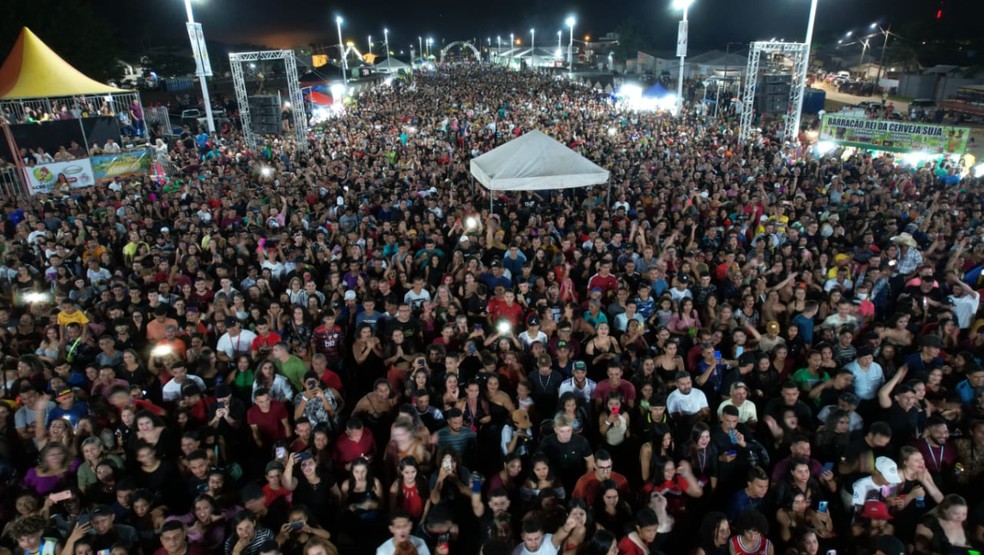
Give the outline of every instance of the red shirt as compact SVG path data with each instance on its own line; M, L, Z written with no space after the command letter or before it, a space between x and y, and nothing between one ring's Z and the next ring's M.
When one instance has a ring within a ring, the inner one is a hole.
M343 390L343 385L339 375L330 369L326 369L324 373L320 377L320 381L327 387L340 392Z
M349 438L347 434L342 434L338 439L333 450L332 458L337 467L341 468L362 456L373 456L376 449L374 438L369 428L364 427L362 436L358 442L354 442Z
M275 332L269 332L267 336L263 337L264 336L257 335L251 346L251 351L255 352L260 350L264 346L272 349L276 344L282 340L281 336Z
M491 320L495 322L503 318L509 321L514 328L518 328L523 321L524 311L523 307L516 303L507 306L506 302L493 299L489 304L489 315Z
M247 413L247 423L251 426L255 425L258 429L260 437L264 444L268 446L278 441L287 439L285 431L282 425L282 421L287 419L287 412L283 403L275 400L271 400L270 410L265 413L260 410L258 406L254 406L249 409Z
M643 550L642 548L632 541L628 535L627 535L618 542L617 547L619 555L648 555L648 552Z
M593 471L590 471L579 478L571 495L574 498L584 499L590 505L594 505L599 491L601 482L598 480ZM618 472L612 471L610 479L615 482L621 495L628 496L629 492L628 482L626 478Z
M264 505L268 507L279 498L283 496L289 507L291 500L291 498L288 491L282 487L276 490L272 489L269 484L265 484L262 489L264 496Z

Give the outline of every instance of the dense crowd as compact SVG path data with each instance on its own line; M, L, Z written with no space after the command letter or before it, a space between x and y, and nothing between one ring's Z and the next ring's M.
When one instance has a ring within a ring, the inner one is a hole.
M781 123L762 122L760 139L739 145L734 120L626 112L601 93L544 75L459 66L403 79L360 95L344 115L312 133L305 146L273 137L255 154L234 134L185 136L166 147L180 173L158 183L145 176L4 204L0 322L4 377L0 407L1 543L16 554L468 554L700 554L970 554L984 545L984 375L978 289L984 253L981 185L948 161L912 168L861 151L803 158L774 138ZM470 180L468 160L530 130L540 129L611 171L610 188L493 194Z

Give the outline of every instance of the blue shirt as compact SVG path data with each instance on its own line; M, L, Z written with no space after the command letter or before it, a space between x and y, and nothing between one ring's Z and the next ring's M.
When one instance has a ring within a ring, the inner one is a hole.
M812 318L808 318L801 313L794 317L792 322L798 326L800 336L802 336L805 343L809 344L813 344L814 328L815 324Z
M856 395L862 400L871 400L876 397L879 389L885 382L883 370L878 363L872 362L866 371L862 370L856 359L844 367L851 371L854 377L853 383Z

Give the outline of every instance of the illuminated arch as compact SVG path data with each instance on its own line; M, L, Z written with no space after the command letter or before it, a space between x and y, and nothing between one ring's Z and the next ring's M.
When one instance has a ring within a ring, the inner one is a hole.
M479 51L471 42L467 41L456 41L449 44L443 48L440 52L440 61L443 63L447 52L452 48L456 46L467 47L473 52L477 60L481 60L481 56Z

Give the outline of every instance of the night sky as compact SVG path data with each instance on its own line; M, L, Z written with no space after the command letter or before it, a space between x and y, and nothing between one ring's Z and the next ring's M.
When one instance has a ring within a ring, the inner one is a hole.
M527 43L531 26L537 29L537 42L556 43L556 34L568 14L577 15L575 35L579 40L586 34L596 37L631 19L649 28L656 44L672 50L679 14L670 8L671 0L614 2L597 0L525 0L408 2L393 0L327 3L298 0L194 0L196 19L203 23L207 38L231 44L249 43L281 48L315 43L324 44L338 43L333 16L342 15L344 41L355 40L363 50L369 33L381 39L383 27L389 27L391 49L408 49L411 42L416 45L418 35L434 37L437 43L472 37L485 41L485 37L515 33ZM705 48L722 47L729 41L766 40L773 37L803 40L810 0L696 0L690 11L692 45ZM877 21L898 26L915 21L933 23L941 0L820 0L816 36L821 41ZM182 0L93 0L118 24L123 40L147 42L183 37L184 8ZM969 21L980 21L982 0L944 0L944 21L935 25L955 28Z

